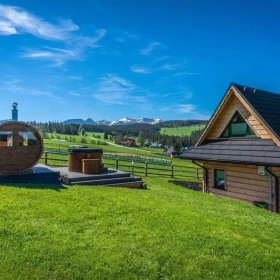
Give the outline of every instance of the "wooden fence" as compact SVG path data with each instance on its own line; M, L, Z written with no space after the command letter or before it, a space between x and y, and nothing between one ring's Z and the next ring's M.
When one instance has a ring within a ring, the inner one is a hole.
M147 161L143 162L132 161L122 158L106 158L105 156L102 160L105 166L113 168L119 170L127 171L133 174L138 174L142 176L159 176L175 178L194 178L200 181L203 177L203 170L200 168L192 166L186 166L174 164L164 164L157 162L151 162L153 163ZM46 165L55 166L68 166L68 156L59 152L44 152L44 156L41 158L41 162Z

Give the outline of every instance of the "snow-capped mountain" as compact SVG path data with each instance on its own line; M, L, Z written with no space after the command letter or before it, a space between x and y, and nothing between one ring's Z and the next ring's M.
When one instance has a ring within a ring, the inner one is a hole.
M110 126L115 125L127 125L140 123L151 124L156 124L160 122L162 122L162 120L158 118L142 118L134 119L126 117L116 121L114 121L110 123Z
M61 123L66 124L96 124L96 122L95 122L90 118L86 119L88 120L78 119L70 119L63 122Z
M87 120L79 119L70 119L63 122L63 124L81 124L79 125L86 124L105 125L110 125L108 126L117 125L127 125L140 123L145 124L156 124L162 122L162 120L158 118L140 118L134 119L127 117L121 119L116 121L112 121L112 122L107 120L93 121L92 119L88 118Z
M99 125L110 125L111 121L105 120L99 120L101 121L96 121L96 124Z

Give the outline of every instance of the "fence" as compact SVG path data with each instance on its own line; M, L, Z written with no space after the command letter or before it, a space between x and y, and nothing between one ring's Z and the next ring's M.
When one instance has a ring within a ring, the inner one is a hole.
M148 157L144 156L128 156L113 154L103 154L102 157L104 159L112 159L116 160L117 159L125 161L143 162L154 163L170 165L172 162L169 160L165 159ZM68 154L68 150L63 149L49 148L45 148L44 151L48 153L52 153L59 154L67 155Z
M161 176L175 178L194 178L200 181L203 177L203 171L201 168L189 166L177 165L170 163L170 164L153 161L140 161L128 160L127 158L109 157L103 157L103 163L107 166L119 170L128 171L132 173L133 175L136 174L147 176ZM45 165L56 166L68 166L68 159L65 153L61 153L61 151L51 152L45 150L44 155L41 159L41 162L44 162Z

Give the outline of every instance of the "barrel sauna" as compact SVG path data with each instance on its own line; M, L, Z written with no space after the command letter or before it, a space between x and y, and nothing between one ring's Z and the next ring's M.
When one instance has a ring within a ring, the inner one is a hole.
M37 164L41 157L43 152L43 140L39 133L37 129L23 122L6 122L0 125L0 173L17 173L24 172L30 170L33 166Z

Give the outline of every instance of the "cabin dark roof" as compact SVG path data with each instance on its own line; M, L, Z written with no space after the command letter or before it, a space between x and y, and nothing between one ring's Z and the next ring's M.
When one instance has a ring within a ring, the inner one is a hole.
M255 111L259 116L273 131L280 139L280 94L274 93L267 91L252 88L240 85L232 84L239 92L244 98L247 102Z
M280 148L273 142L275 141L269 139L267 140L257 138L251 139L246 139L241 139L213 140L204 142L202 145L195 147L190 148L189 150L184 153L180 155L180 158L186 159L197 160L201 160L223 162L239 163L261 165L280 166Z

